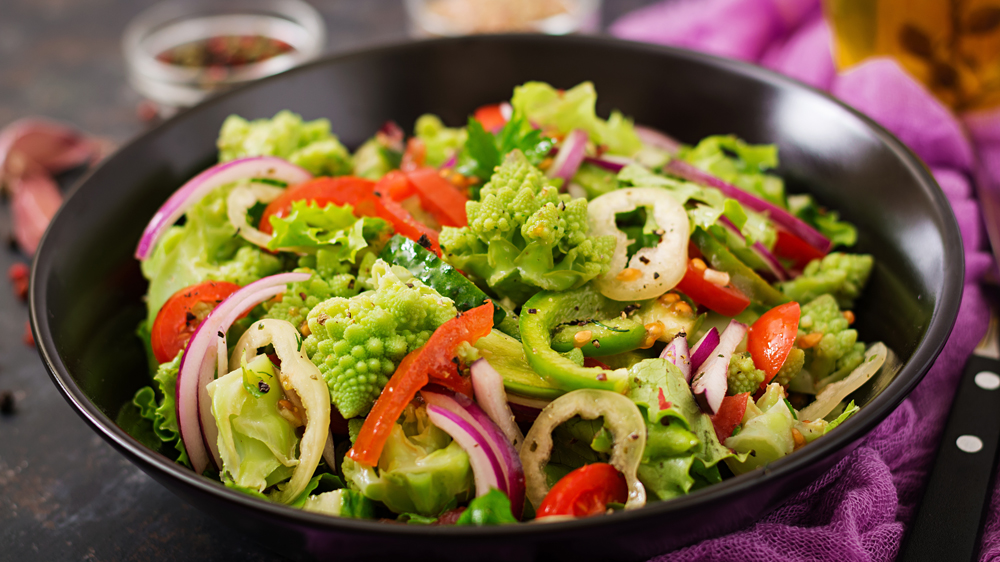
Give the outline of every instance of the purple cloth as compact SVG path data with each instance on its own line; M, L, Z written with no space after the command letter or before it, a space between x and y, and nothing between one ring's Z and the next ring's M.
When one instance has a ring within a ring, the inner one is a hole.
M816 0L680 0L649 6L624 17L610 27L613 34L627 38L682 46L758 63L830 92L865 113L894 133L928 164L950 202L958 220L966 251L966 283L956 326L938 360L914 392L847 457L823 477L760 521L735 533L705 541L653 559L659 561L759 560L763 561L804 560L816 561L893 560L918 503L964 362L986 330L989 310L978 282L994 267L970 178L977 156L988 176L1000 181L1000 111L964 116L962 122L890 59L872 59L838 76L832 59L830 30L819 13ZM983 542L983 560L1000 556L1000 492L996 490Z

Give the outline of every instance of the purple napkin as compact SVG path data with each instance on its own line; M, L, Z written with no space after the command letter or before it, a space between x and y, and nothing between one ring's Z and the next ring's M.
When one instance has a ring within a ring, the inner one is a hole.
M963 365L986 330L989 312L978 281L993 267L979 211L969 181L977 155L993 181L1000 180L1000 112L966 115L961 121L891 59L873 59L838 75L832 59L830 30L821 17L817 0L681 0L652 5L625 16L610 27L612 33L625 38L676 45L755 62L828 91L882 124L902 140L930 166L958 219L966 251L966 283L956 326L935 365L906 401L866 438L862 444L831 471L762 520L745 529L661 556L656 561L767 560L806 560L840 562L847 560L893 560L916 508ZM983 546L983 560L1000 555L1000 491L995 491Z

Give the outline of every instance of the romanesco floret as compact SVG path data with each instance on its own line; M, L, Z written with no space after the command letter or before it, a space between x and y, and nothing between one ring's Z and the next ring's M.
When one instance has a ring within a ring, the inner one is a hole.
M262 278L279 272L282 268L282 262L278 257L263 251L259 247L247 245L239 248L231 261L226 262L220 265L217 271L209 275L211 279L231 282L243 286Z
M285 320L291 323L304 333L308 333L306 318L310 310L320 303L334 297L348 298L357 295L362 288L354 276L348 273L341 273L330 276L323 276L316 272L311 278L303 282L292 283L279 302L270 301L264 305L267 311L264 317ZM300 268L295 271L309 271L305 268Z
M260 119L249 121L237 115L231 115L224 121L217 143L220 154L220 161L227 161L245 157L267 155L281 157L308 170L315 175L339 175L350 174L352 170L351 156L347 150L331 132L330 122L326 119L304 121L299 115L283 109L271 119Z
M310 334L304 341L302 349L319 368L331 391L331 398L343 417L350 418L367 413L403 357L424 344L436 328L457 314L453 302L411 276L404 268L391 266L379 259L372 267L372 275L376 289L348 298L335 297L320 303L311 309L306 318Z
M780 284L779 289L791 299L800 302L808 302L824 294L832 294L840 306L845 309L852 308L854 301L860 294L870 275L873 264L872 256L864 254L848 254L836 252L829 254L820 260L814 260L807 265L800 277Z
M481 191L480 200L467 202L468 226L460 228L444 227L440 239L445 261L470 274L478 282L483 282L499 295L521 304L539 290L563 291L578 287L608 270L608 265L615 246L615 239L611 236L588 236L589 226L586 200L563 194L536 168L532 166L520 150L510 152Z
M805 352L805 367L812 376L817 385L817 389L846 375L860 364L864 354L865 345L857 341L857 331L849 328L849 323L832 295L827 294L819 297L802 306L799 327L799 337L814 333L823 333L822 338Z
M793 347L790 351L778 373L777 373L772 381L787 387L791 381L803 368L805 361L805 352L801 349L797 347Z
M740 394L746 392L754 393L759 388L766 375L764 371L756 368L752 359L748 353L744 352L739 352L732 355L729 365L728 372L728 394L733 395Z

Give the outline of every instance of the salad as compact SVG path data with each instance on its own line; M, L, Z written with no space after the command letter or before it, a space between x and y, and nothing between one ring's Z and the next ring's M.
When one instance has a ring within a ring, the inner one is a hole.
M848 396L892 359L886 345L859 342L852 310L872 271L872 256L838 251L856 243L856 228L806 195L786 194L774 145L750 145L732 136L711 136L690 147L614 112L606 120L595 114L596 92L589 82L564 91L532 81L515 88L510 101L478 108L464 127L450 128L434 115L421 116L409 137L391 121L353 152L340 143L326 119L307 121L289 111L252 122L234 114L225 121L218 136L219 163L186 182L153 216L135 251L148 284L148 315L136 331L148 350L151 379L122 409L116 422L140 441L200 474L248 495L332 516L421 524L485 525L594 516L669 500L776 461L822 437L859 410Z

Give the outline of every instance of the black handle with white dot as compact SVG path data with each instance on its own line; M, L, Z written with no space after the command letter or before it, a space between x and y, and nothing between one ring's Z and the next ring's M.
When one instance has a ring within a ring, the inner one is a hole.
M996 471L998 444L1000 440L1000 360L973 355L966 364L929 477L922 501L912 522L898 560L910 562L969 561L977 556L983 526L993 487L993 476Z

